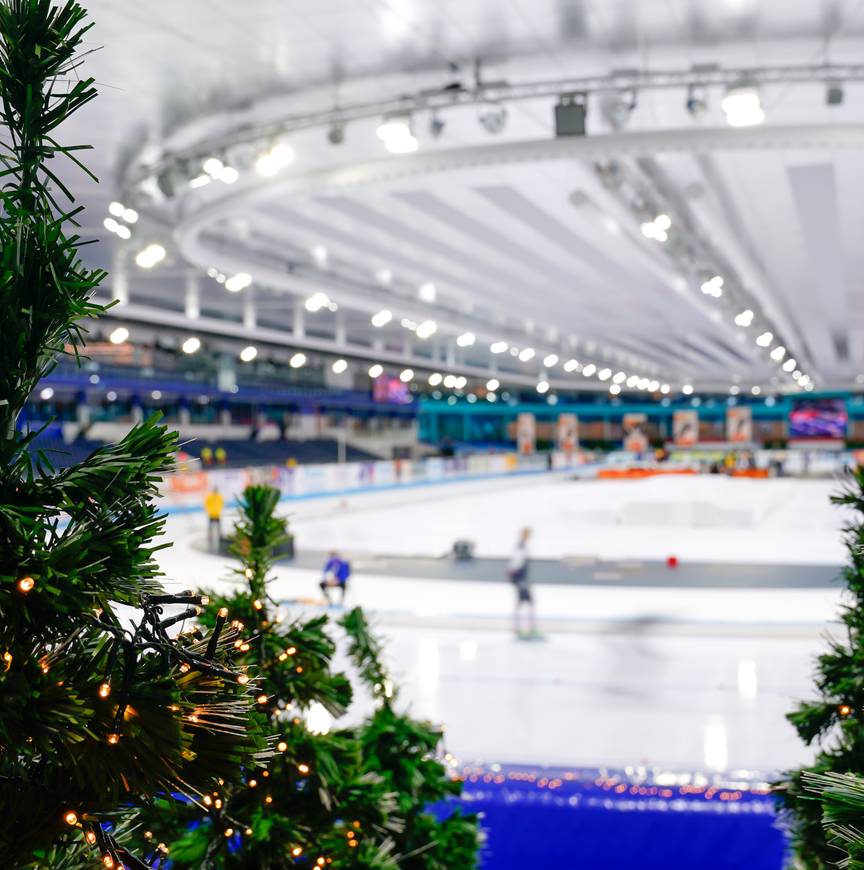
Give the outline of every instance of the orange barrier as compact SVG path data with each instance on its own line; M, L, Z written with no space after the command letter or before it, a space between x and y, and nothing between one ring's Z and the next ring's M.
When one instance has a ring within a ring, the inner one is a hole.
M754 478L763 479L769 477L769 471L766 469L743 469L739 470L733 470L730 475L734 477Z
M650 468L609 468L598 470L597 479L639 479L664 475L693 475L699 472L693 469L672 469Z

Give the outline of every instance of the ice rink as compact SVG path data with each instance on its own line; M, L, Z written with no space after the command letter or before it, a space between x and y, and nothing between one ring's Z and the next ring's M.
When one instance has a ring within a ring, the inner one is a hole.
M338 548L352 557L355 573L349 602L367 606L390 643L391 664L404 686L403 698L417 714L447 723L449 749L464 760L571 765L651 765L684 770L747 770L771 773L808 757L783 717L795 701L810 694L811 658L821 649L841 598L837 588L745 589L628 586L626 575L597 586L536 584L535 594L546 641L530 643L515 640L510 629L513 592L508 583L446 579L449 560L442 558L441 580L375 573L389 555L444 556L458 537L475 540L479 557L507 555L519 528L528 524L536 531L531 553L538 558L646 560L675 555L682 561L822 566L843 564L842 513L827 501L839 484L820 480L736 480L718 477L659 478L640 481L573 481L563 474L443 485L330 498L282 502L301 551ZM220 586L229 571L226 560L203 552L204 515L179 512L168 517L167 537L176 544L159 556L168 577L183 587ZM317 610L319 571L280 565L270 593L292 612Z

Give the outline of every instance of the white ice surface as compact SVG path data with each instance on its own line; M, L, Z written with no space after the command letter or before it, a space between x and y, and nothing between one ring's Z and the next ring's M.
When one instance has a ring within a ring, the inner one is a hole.
M681 769L779 770L809 757L783 716L795 699L811 695L811 659L825 645L821 635L840 603L837 590L661 589L620 587L536 586L538 614L549 636L545 643L515 642L508 629L513 593L510 585L374 576L359 559L351 596L373 613L390 644L390 657L413 712L447 724L448 747L463 759L582 765L658 764ZM840 564L839 512L826 503L834 483L807 481L735 481L713 478L577 484L546 478L443 486L350 497L346 505L335 499L284 504L302 546L323 549L333 545L366 553L442 553L460 536L474 537L482 554L505 554L519 526L529 523L536 531L534 554L643 558L670 553L696 560ZM229 567L225 560L200 552L204 529L201 514L169 516L167 535L176 545L158 556L171 582L183 587L224 586ZM637 501L684 505L688 500L729 510L749 509L755 521L752 529L620 526L609 519ZM317 598L317 572L280 566L270 594L279 600Z
M664 559L671 554L694 561L795 564L841 564L845 558L840 533L844 514L828 501L839 485L831 480L772 479L768 480L735 479L722 476L671 476L629 481L575 481L559 475L455 484L317 500L285 503L292 515L292 527L302 545L313 550L334 547L355 552L412 555L438 555L448 552L457 538L473 539L478 556L508 556L520 527L533 528L532 553L539 557L587 556L608 559Z

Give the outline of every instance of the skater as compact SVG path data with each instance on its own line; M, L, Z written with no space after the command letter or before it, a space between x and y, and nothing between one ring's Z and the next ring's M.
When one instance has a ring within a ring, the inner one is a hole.
M224 504L224 500L215 485L205 498L204 503L205 510L208 516L208 547L211 552L218 553L221 540L221 517Z
M533 598L528 576L530 559L528 545L531 535L531 528L525 527L520 532L516 548L510 560L508 567L508 576L511 582L515 584L517 597L514 614L514 626L517 637L521 639L535 639L540 637L536 624ZM527 611L527 628L522 628L522 614L523 610Z
M328 591L332 588L338 588L340 592L340 605L344 605L347 583L351 573L350 563L346 560L342 559L336 551L331 551L324 567L322 579L319 585L329 605L334 604Z

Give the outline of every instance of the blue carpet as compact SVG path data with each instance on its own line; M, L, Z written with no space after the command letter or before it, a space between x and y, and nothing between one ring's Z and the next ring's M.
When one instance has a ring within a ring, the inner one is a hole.
M622 771L566 770L493 765L465 770L465 788L460 804L468 811L480 813L486 837L481 867L485 870L510 870L552 867L566 870L693 870L782 870L786 840L777 823L775 801L760 784L714 780L708 785L685 784L682 776L629 776Z

